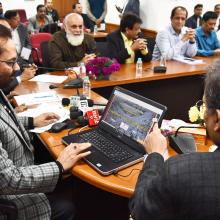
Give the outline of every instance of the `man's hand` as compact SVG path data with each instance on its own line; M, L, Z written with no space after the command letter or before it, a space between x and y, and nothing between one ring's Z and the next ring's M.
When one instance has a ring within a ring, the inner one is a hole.
M97 22L95 22L98 27L99 27L102 21L102 19L100 18L95 21Z
M89 143L84 143L76 144L78 143L73 143L69 145L59 154L57 161L59 161L62 165L64 169L64 171L66 171L72 168L76 163L78 161L82 158L92 153L89 151L84 152L92 145Z
M219 56L220 54L220 49L216 49L215 51L214 49L214 55Z
M22 82L30 79L34 77L36 73L37 67L37 66L33 64L29 66L30 67L25 68L23 72L22 71L21 80Z
M162 155L163 157L167 150L167 141L165 137L162 134L159 128L158 129L158 124L156 123L153 128L153 130L147 137L144 142L144 146L145 150L148 154L156 152Z
M28 109L28 108L25 104L21 104L23 105L20 105L16 107L14 108L16 109L14 109L16 113L19 113L24 111Z
M34 127L42 127L48 125L57 121L57 119L58 121L60 117L56 114L51 112L47 112L49 113L44 113L34 118Z
M147 43L146 39L140 38L139 38L135 40L131 47L131 48L133 51L137 50L141 50L146 49L147 45Z
M96 56L96 54L94 53L90 54L85 54L84 59L83 57L82 62L87 63L91 60L95 58Z
M195 42L195 30L190 28L188 28L182 39L183 42L184 40L184 42L188 40L191 42Z

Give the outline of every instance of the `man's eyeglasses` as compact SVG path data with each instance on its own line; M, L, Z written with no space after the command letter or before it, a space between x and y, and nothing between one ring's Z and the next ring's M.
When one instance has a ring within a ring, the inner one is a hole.
M5 63L12 68L13 68L16 63L17 63L17 59L15 60L8 61L0 60L0 62Z

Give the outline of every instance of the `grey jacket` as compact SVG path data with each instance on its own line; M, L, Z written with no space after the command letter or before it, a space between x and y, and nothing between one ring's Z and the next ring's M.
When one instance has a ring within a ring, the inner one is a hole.
M0 104L0 197L14 202L18 209L18 220L29 219L50 219L51 213L49 202L44 193L53 191L59 178L59 169L55 162L47 163L40 165L34 165L34 161L33 148L30 142L30 139L26 130L24 129L28 129L28 117L23 117L17 118L12 108L1 91L0 89L0 98L5 100L5 104ZM4 106L7 105L10 112L5 110ZM4 219L4 217L0 212L0 219ZM17 122L20 126L16 125Z

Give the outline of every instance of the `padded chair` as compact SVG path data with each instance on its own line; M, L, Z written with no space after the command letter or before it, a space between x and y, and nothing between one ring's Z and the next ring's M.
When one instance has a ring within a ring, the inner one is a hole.
M49 41L43 41L43 43L42 41L40 45L42 57L42 66L45 67L51 67L50 64L50 60L49 51L48 47ZM48 69L45 70L48 71L50 70L51 71L50 69L46 70Z
M52 34L48 33L36 33L38 34L33 34L30 36L30 40L32 47L32 55L34 63L36 63L38 65L42 65L42 58L41 47L40 49L41 42L48 41L52 38Z
M155 43L155 38L146 37L147 41L147 44L148 48L151 53L152 55L153 53L154 48L156 41Z
M108 53L107 42L96 42L97 54L97 56L107 56L108 58Z
M39 30L39 32L44 33L49 33L53 34L58 31L62 29L57 25L59 24L56 23L50 23L52 24L48 24L44 26L44 27Z
M9 220L13 220L17 219L17 214L18 216L17 209L16 205L12 202L4 199L0 199L0 212L7 216L7 219Z
M28 21L25 9L14 9L18 12L20 19L21 23L26 24L24 25L28 25L29 21Z

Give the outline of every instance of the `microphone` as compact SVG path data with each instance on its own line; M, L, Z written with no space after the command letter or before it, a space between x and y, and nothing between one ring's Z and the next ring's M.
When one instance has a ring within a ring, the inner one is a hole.
M70 99L68 98L62 98L62 104L65 108L65 106L69 106L70 102Z
M196 152L196 146L194 138L192 134L186 134L184 133L178 134L178 131L183 128L203 128L199 126L181 126L176 130L175 134L169 135L169 144L176 152L181 154L184 153L189 153Z
M37 66L37 69L43 69L50 70L61 71L65 71L65 69L53 68L51 67ZM22 68L30 68L31 66L31 64L24 64L23 63Z
M96 103L91 99L87 99L88 103L89 108L90 107L93 107L94 105L97 106L105 106L108 104L100 103Z
M95 109L93 110L87 111L85 115L86 116L82 116L82 115L77 118L77 123L78 121L79 125L84 126L88 125L88 126L92 127L97 125L99 122L100 117L99 115L99 111Z

